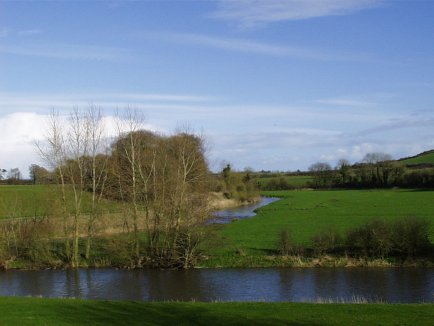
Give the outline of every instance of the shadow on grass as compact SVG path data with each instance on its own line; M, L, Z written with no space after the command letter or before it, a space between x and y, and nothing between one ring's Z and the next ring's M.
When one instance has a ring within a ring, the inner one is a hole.
M258 303L245 304L241 303L193 303L189 302L183 303L172 302L160 303L155 302L149 303L140 302L92 301L64 299L59 300L32 298L26 298L26 304L32 303L39 308L34 310L30 309L21 312L16 322L20 321L21 325L24 320L33 321L29 324L56 325L74 324L87 325L301 325L320 325L314 321L304 322L295 316L287 314L287 312L280 310L280 314L274 314L272 309L265 309ZM14 320L0 317L0 324L14 324ZM20 304L20 299L16 298L16 307Z

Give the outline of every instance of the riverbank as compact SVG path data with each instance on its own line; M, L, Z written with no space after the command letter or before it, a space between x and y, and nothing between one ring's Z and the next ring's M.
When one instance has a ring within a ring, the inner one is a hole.
M427 259L416 259L400 261L399 259L354 258L327 255L316 257L290 256L268 255L245 255L242 251L233 255L231 254L225 256L213 257L208 257L199 263L198 268L270 268L275 267L298 268L348 268L371 267L385 268L412 267L434 267L434 261Z
M434 304L401 304L397 305L379 304L321 304L299 303L226 303L178 302L149 302L88 300L4 297L0 299L0 325L75 325L79 324L100 325L118 325L122 324L133 325L270 325L363 325L371 324L382 325L431 325L434 318Z

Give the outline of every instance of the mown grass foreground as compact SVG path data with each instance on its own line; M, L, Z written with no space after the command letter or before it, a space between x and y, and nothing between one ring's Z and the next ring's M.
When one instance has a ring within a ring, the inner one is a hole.
M394 219L413 216L427 219L430 223L430 240L434 243L434 191L397 189L365 190L284 191L264 192L263 195L280 197L281 200L260 208L256 217L235 221L227 225L216 226L217 245L210 244L206 251L210 259L202 264L208 267L218 267L269 266L263 258L270 255L274 255L278 249L278 239L280 231L287 229L298 244L309 247L315 234L322 231L331 230L343 233L347 230L361 225L374 218L387 219ZM269 265L276 264L269 261Z
M170 302L160 303L156 302L104 301L88 300L3 297L0 301L0 325L159 325L369 325L431 325L434 318L434 305L430 304L395 305L381 304L321 304L299 303L210 303L188 302Z

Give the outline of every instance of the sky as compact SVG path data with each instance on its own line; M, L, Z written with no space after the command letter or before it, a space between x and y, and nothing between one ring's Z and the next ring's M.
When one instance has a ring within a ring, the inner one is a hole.
M47 117L53 109L66 117L74 107L85 109L91 105L100 107L108 118L128 107L141 111L146 119L146 128L169 135L179 126L188 125L206 138L210 167L216 171L228 162L237 169L294 171L307 169L311 164L320 161L334 165L341 157L356 163L368 152L387 152L394 158L407 157L434 147L434 1L376 0L262 0L48 1L4 1L0 2L0 168L10 169L18 167L25 176L31 163L43 164L37 154L34 143L43 140L46 133Z

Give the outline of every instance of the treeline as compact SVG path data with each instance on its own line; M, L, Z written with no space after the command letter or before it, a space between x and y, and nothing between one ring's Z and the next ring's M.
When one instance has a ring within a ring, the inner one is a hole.
M311 247L300 246L295 243L289 230L282 230L279 239L279 251L281 255L304 255L317 257L328 254L346 256L360 258L397 258L402 261L419 257L426 258L432 258L432 245L429 239L429 225L428 221L420 218L411 217L393 220L377 219L371 220L357 227L348 230L343 234L333 229L329 229L321 231L314 235L311 240Z
M406 165L400 161L393 160L389 154L381 153L367 153L360 163L351 164L345 159L340 159L335 167L326 162L319 162L312 164L306 172L260 174L259 178L267 177L272 179L263 182L259 182L261 190L289 190L303 188L385 188L393 187L412 188L434 188L434 165L429 163ZM301 183L298 179L302 176L312 178Z
M290 182L291 177L286 177L282 175L274 177L266 183L261 184L261 190L288 190L306 187L313 188L386 188L390 187L417 188L434 188L434 166L431 164L423 164L408 166L399 161L393 161L390 155L382 153L368 153L360 163L350 164L346 159L340 159L334 169L329 163L323 162L318 162L310 166L308 172L312 179L304 183L300 183L294 184Z
M311 166L310 169L313 179L311 186L317 188L330 188L334 187L353 188L376 188L401 187L434 188L434 168L410 169L398 162L389 160L384 161L359 163L352 165L342 162L334 169L328 163L317 163Z
M46 257L49 253L63 264L73 267L80 266L98 258L102 251L117 255L122 252L122 263L130 267L187 268L195 264L198 257L198 245L203 236L202 223L209 215L208 195L211 188L211 181L202 138L186 130L167 136L144 130L141 116L132 110L117 119L118 136L109 138L105 132L104 120L100 110L92 106L87 111L75 110L67 121L55 113L51 117L47 139L37 146L41 156L52 169L51 173L35 165L30 173L35 183L49 182L58 184L58 197L53 199L53 204L56 208L52 219L48 216L30 221L10 221L1 225L2 229L0 242L3 259L24 255L23 258ZM101 220L104 214L102 202L107 199L116 200L123 209L116 217L123 219L124 233L108 241L101 238ZM62 223L62 235L54 235L49 226L53 223ZM90 209L83 211L84 197L91 193ZM100 247L103 242L106 249Z

